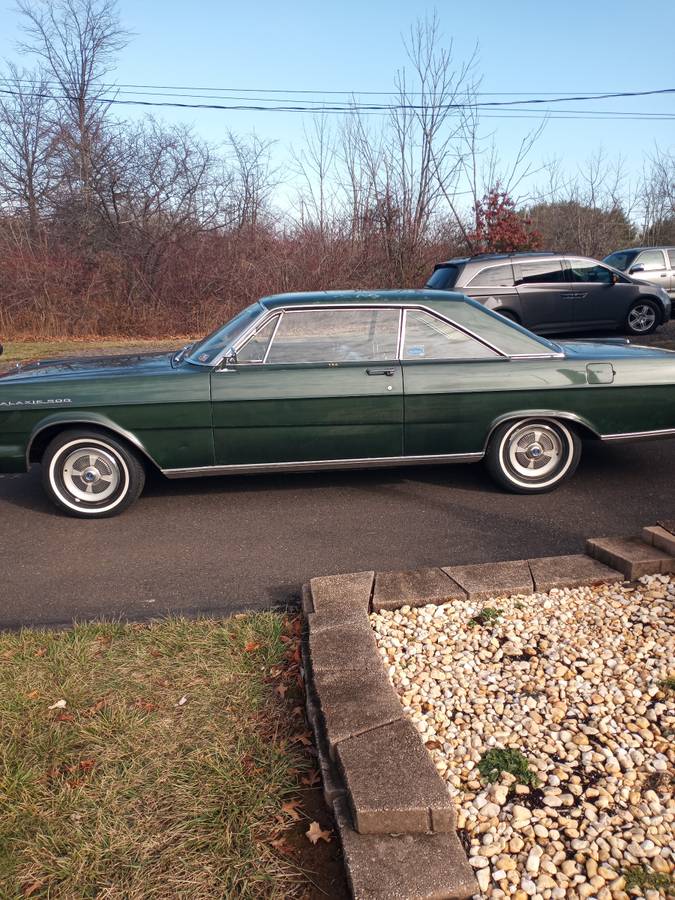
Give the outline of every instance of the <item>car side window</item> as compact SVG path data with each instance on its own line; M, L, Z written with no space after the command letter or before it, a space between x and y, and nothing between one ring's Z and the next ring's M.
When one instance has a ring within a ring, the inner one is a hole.
M247 363L260 364L264 362L267 350L279 319L278 315L273 317L252 335L245 344L237 353L237 362L242 363Z
M582 260L575 260L573 259L569 261L569 268L565 271L566 280L579 283L613 284L612 272L604 266L599 264L595 264Z
M516 286L524 286L532 284L549 283L559 283L564 282L561 263L559 260L542 260L516 264L514 268L516 277L515 282Z
M266 360L270 364L364 362L396 359L398 341L400 310L378 308L330 309L285 310L272 341Z
M667 250L671 268L675 268L675 249L669 249L668 252Z
M663 251L659 250L647 250L640 253L634 263L634 265L641 265L644 267L644 271L650 271L661 270L665 268L665 261Z
M485 287L502 286L513 287L514 283L514 277L511 265L501 265L484 268L469 282L467 286L472 287Z
M425 312L416 310L407 310L405 318L405 333L403 347L403 360L457 360L499 358L498 353L444 320Z

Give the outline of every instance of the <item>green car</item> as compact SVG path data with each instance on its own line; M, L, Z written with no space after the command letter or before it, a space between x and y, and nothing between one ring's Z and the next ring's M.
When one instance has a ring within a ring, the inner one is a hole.
M45 491L69 515L99 519L119 513L139 497L149 468L171 478L213 475L485 461L491 474L503 488L523 494L552 490L573 474L579 461L582 437L609 441L675 435L675 353L633 346L621 341L554 343L535 335L460 294L431 290L305 293L272 296L256 302L206 338L175 353L56 360L21 366L0 376L0 473L22 472L41 462Z

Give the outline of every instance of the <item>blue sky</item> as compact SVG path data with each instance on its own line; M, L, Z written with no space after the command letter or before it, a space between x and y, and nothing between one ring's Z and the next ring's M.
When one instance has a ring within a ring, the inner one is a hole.
M437 10L445 36L454 42L455 56L466 59L478 42L483 92L525 92L532 97L551 92L595 92L675 87L675 68L672 61L675 14L674 0L653 0L640 6L621 2L571 0L561 6L526 0L519 2L429 3L412 0L344 0L340 3L278 2L235 3L195 0L191 3L174 0L120 0L123 22L135 35L121 56L115 78L121 83L181 85L235 88L391 91L396 69L405 64L401 38L415 19ZM675 147L675 121L592 121L550 120L536 150L536 157L559 156L570 170L602 146L610 157L623 156L632 172L640 170L642 155L657 146ZM290 144L301 144L303 117L297 114L156 110L165 120L190 122L202 136L216 142L230 129L279 141L279 159ZM675 94L662 97L597 101L593 104L569 103L569 108L675 113ZM507 157L522 136L535 123L529 120L496 118L484 121ZM17 59L18 15L3 1L0 57Z

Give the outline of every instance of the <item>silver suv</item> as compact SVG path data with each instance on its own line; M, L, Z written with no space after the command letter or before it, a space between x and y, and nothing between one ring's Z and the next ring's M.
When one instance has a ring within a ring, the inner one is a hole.
M468 258L452 259L437 265L427 284L427 288L460 292L533 331L543 334L611 329L621 329L632 335L647 335L671 318L671 300L665 290L632 277L596 260L569 254L564 255L547 252L520 252L509 254L484 254Z
M672 298L675 298L675 247L643 247L633 248L616 251L604 258L604 262L616 269L636 277L640 280L654 284L666 290Z

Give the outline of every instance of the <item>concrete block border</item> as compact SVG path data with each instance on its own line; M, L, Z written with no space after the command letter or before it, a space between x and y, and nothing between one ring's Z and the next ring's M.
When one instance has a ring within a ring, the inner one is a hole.
M637 579L643 575L675 572L675 519L644 528L641 537L588 539L585 554L472 565L428 568L410 572L364 572L313 578L302 590L302 611L307 622L302 647L308 718L315 736L326 804L333 810L340 835L349 884L355 900L449 900L472 897L479 889L456 832L454 807L418 733L405 716L378 650L368 615L373 611L465 599L481 601L504 596Z

